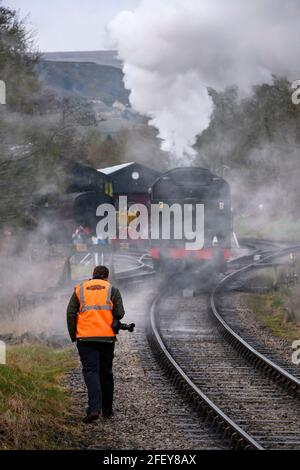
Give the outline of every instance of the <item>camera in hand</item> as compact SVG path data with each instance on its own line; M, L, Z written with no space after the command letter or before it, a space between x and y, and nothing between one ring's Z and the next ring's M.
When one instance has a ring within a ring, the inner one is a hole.
M118 320L114 320L113 325L112 323L112 328L115 334L118 334L120 330L128 331L132 333L134 331L135 325L134 323L128 324L122 323Z
M121 323L120 325L120 329L123 330L129 331L130 332L134 332L135 325L134 323L128 324Z

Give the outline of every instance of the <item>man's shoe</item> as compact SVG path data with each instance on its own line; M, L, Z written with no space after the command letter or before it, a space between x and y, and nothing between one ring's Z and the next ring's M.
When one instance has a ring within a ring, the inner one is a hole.
M83 420L84 423L87 424L88 424L95 421L99 418L100 414L98 411L94 411L88 414L87 415Z
M114 412L112 411L110 412L103 412L102 414L105 419L109 419L113 417L114 416Z

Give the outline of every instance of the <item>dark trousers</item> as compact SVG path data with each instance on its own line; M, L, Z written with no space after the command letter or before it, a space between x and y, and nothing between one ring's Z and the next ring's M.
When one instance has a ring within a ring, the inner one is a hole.
M112 367L113 363L115 343L97 342L81 341L77 341L77 346L81 361L84 379L88 390L88 406L87 413L98 410L101 411L105 414L110 414L112 411L114 384Z

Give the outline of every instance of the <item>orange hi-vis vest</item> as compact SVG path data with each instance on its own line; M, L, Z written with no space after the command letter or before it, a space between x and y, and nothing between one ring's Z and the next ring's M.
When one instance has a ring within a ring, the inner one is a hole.
M77 319L77 339L104 337L114 337L116 336L111 327L113 320L112 309L113 311L113 304L111 300L111 286L109 282L98 279L92 279L76 286L75 291L80 303L80 308Z

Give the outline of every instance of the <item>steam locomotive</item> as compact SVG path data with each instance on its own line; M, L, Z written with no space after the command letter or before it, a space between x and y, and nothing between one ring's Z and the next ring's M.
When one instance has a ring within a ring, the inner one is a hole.
M79 163L73 163L67 170L64 183L65 191L60 192L56 191L51 193L46 194L37 198L32 214L38 221L41 233L48 242L53 243L64 243L68 244L72 242L72 235L79 226L87 230L91 235L95 234L97 223L100 221L96 214L97 207L102 204L113 204L112 191L108 180L105 175L102 175L93 168Z
M180 240L176 235L176 227L171 228L169 240L163 238L162 219L159 220L159 236L157 240L151 239L151 255L156 267L182 264L186 265L204 263L214 265L218 271L226 271L226 264L231 255L232 217L230 186L224 179L215 175L206 169L194 167L187 168L183 167L172 170L159 177L152 186L150 190L150 198L151 204L159 206L162 210L166 204L169 208L175 204L182 209L181 213L183 220L187 215L186 209L191 212L190 216L193 233L196 233L197 227L196 217L197 213L197 207L202 207L204 224L202 246L198 249L191 249L187 248L190 238L185 232ZM184 226L184 219L181 224Z
M125 189L133 201L133 191L136 200L141 201L152 211L153 206L159 207L162 211L167 206L171 208L176 205L180 220L173 224L175 218L174 213L170 209L170 232L168 237L163 236L163 221L161 217L155 222L158 226L154 228L152 216L150 222L151 226L150 251L154 264L157 269L163 266L176 264L195 265L209 264L219 271L225 270L227 261L231 255L232 220L230 186L224 179L217 176L206 169L194 167L173 169L164 174L158 174L154 175L152 170L145 167L128 164L121 169L117 168L115 174L123 173L120 177L122 184L126 180L127 184L126 188L120 187L120 183L112 178L100 173L93 169L77 164L70 173L70 185L66 194L60 195L48 195L39 203L36 215L40 222L45 228L45 236L49 241L67 243L72 242L72 235L79 226L88 237L94 236L99 219L96 215L96 208L102 204L111 204L117 207L113 192L125 194ZM132 173L136 177L137 169L143 177L148 178L144 185L140 188L136 188L135 178L134 187L130 186ZM191 248L191 233L199 237L199 231L204 233L200 234L201 242L200 246ZM182 236L178 238L176 224L185 227L186 218L190 220L190 227L182 232ZM203 221L203 226L200 231L197 222L198 208L202 209ZM140 240L131 240L131 247L140 247ZM159 234L158 238L153 238L152 233L156 229ZM145 250L149 249L148 242L143 245ZM146 191L150 185L149 195ZM114 245L119 240L113 240Z

